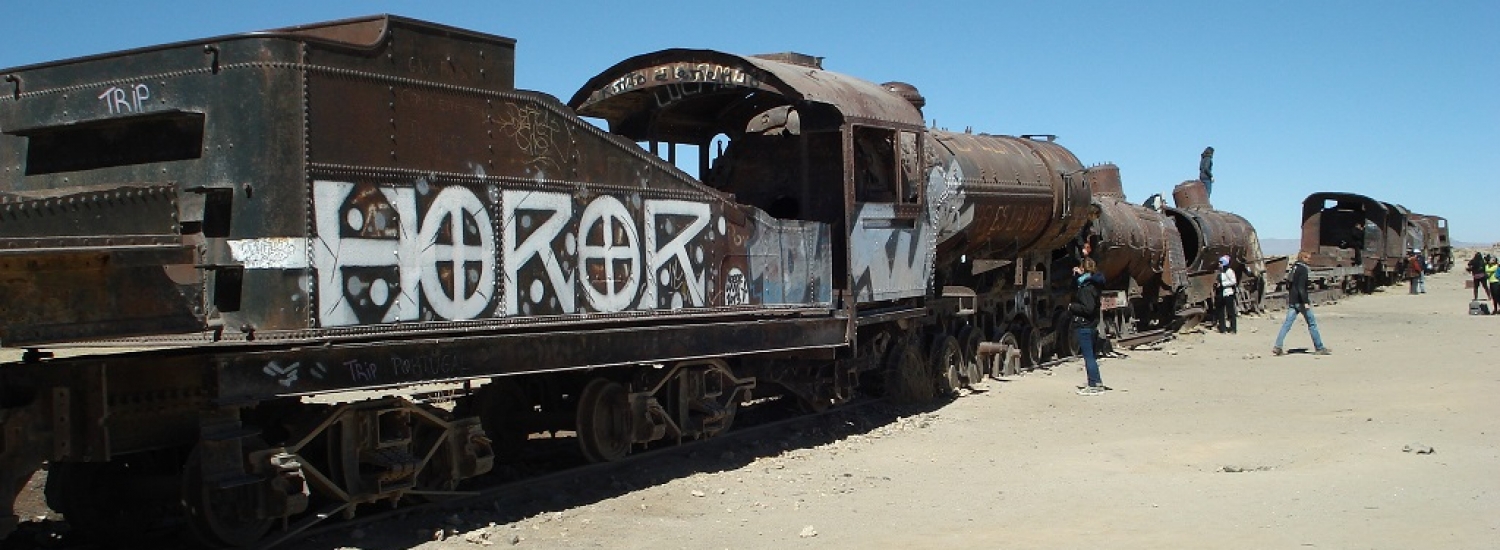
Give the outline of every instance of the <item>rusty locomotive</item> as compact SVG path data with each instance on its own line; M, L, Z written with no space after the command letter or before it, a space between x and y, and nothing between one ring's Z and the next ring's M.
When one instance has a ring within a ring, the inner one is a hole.
M1329 299L1356 292L1370 292L1379 287L1399 283L1408 277L1407 260L1409 252L1421 254L1432 271L1449 271L1454 264L1447 220L1439 216L1415 214L1403 206L1348 192L1320 192L1311 194L1303 201L1302 214L1301 251L1311 256L1308 262L1317 289Z
M1205 185L1195 179L1175 186L1173 196L1175 207L1169 205L1157 194L1138 206L1125 200L1118 166L1107 163L1089 167L1085 173L1091 185L1095 215L1085 234L1106 278L1104 332L1115 338L1141 337L1196 323L1215 305L1213 287L1221 256L1230 257L1230 268L1238 272L1238 309L1246 314L1261 311L1269 274L1272 287L1280 279L1267 269L1285 258L1264 258L1255 229L1247 220L1233 213L1217 210L1209 203Z
M1187 283L1207 258L1231 249L1244 270L1263 269L1252 228L1231 229L1205 203L1143 212L1103 203L1094 174L1051 137L961 133L925 128L918 89L899 82L877 84L822 69L820 58L796 54L744 56L709 50L665 50L626 59L589 80L568 102L514 87L514 40L395 16L377 16L180 43L10 69L0 111L0 344L26 352L0 368L0 464L6 496L0 534L15 531L14 497L35 471L47 465L46 501L80 531L123 535L162 517L183 516L203 543L244 546L371 503L442 497L514 453L535 433L572 433L590 461L617 460L646 445L676 443L721 435L750 398L778 397L820 410L870 390L917 401L1066 351L1070 270L1097 243L1102 264L1123 264L1119 303L1143 308L1119 317L1159 325L1201 301ZM1117 213L1147 221L1154 240L1143 259L1108 220ZM698 176L679 170L676 151L695 147ZM393 390L446 383L442 397ZM604 119L607 132L579 117Z

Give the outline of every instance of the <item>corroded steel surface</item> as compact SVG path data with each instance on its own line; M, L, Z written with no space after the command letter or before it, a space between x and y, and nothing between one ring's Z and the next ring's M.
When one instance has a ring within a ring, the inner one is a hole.
M948 200L960 199L960 212L951 225L943 226L940 240L945 255L965 254L980 258L1004 258L1033 251L1055 249L1074 238L1087 220L1089 195L1081 164L1071 152L1052 141L1033 138L931 131L932 138L942 147L935 148L938 158L928 185L936 185L939 173L950 187Z
M878 121L919 128L924 122L917 108L899 96L874 83L821 68L818 58L793 54L766 56L744 56L709 50L670 49L632 57L610 67L585 83L567 103L581 114L611 121L610 132L640 141L649 139L685 143L705 142L721 131L712 115L702 96L719 96L718 108L742 110L751 115L758 114L774 103L811 103L831 106L846 119ZM657 109L689 98L699 107L684 109ZM745 95L750 90L765 92L766 98Z
M1203 183L1198 180L1190 180L1181 183L1174 187L1173 194L1173 203L1178 208L1213 209L1207 190Z
M1112 163L1105 163L1088 167L1085 171L1085 178L1088 182L1093 197L1102 197L1125 200L1126 196L1123 191L1123 186L1118 166Z
M1388 233L1385 229L1389 211L1385 204L1365 196L1351 193L1321 192L1310 195L1303 201L1301 251L1313 254L1309 265L1316 268L1358 267L1368 276L1383 268L1387 254ZM1394 246L1395 259L1401 258L1399 239Z
M1081 178L1081 165L1072 153L1048 139L948 132L924 129L918 106L924 103L915 87L901 83L875 84L823 69L818 58L793 54L753 57L711 51L676 49L641 55L622 62L589 80L569 101L581 114L607 119L612 132L637 141L660 141L706 145L713 136L724 135L729 142L710 167L704 156L705 183L774 213L784 211L845 228L849 255L835 260L837 285L847 284L861 303L921 296L931 291L935 267L960 260L1008 260L1019 254L1055 249L1074 238L1087 219L1087 183Z
M14 70L21 93L0 97L0 161L14 167L0 182L9 216L0 211L0 248L11 258L42 262L45 270L10 270L0 294L0 311L34 313L3 316L0 340L9 344L202 331L220 339L314 339L325 336L408 332L442 325L456 331L529 319L641 318L831 303L829 225L779 220L731 201L659 159L602 132L545 94L513 90L513 40L395 17L376 17L157 47ZM39 302L36 292L59 296L60 286L115 289L118 299L77 292L78 300ZM916 109L872 84L868 88L914 115Z

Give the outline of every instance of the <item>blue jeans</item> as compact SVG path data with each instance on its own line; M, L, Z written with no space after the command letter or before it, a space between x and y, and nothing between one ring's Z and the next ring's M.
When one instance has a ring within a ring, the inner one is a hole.
M1098 363L1094 351L1095 328L1091 327L1077 327L1075 335L1078 340L1080 352L1084 359L1088 386L1102 386Z
M1274 347L1279 348L1283 348L1284 339L1294 322L1300 310L1308 325L1313 343L1316 350L1320 350L1324 348L1317 326L1317 323L1311 307L1307 305L1301 305L1299 306L1289 306L1285 320L1277 336Z

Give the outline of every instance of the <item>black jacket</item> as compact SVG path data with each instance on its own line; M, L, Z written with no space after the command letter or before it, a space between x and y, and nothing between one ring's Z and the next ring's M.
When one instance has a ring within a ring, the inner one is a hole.
M1213 161L1211 154L1203 154L1200 159L1200 168L1199 180L1205 184L1209 184L1213 183L1212 171Z
M1085 278L1081 277L1075 277L1075 282L1082 278L1082 282L1078 284L1077 289L1069 306L1069 311L1074 327L1093 327L1098 323L1100 316L1100 286L1103 277L1095 273Z
M1468 272L1472 274L1485 274L1485 261L1480 253L1476 253L1474 257L1468 262Z
M1310 300L1308 290L1309 284L1310 268L1303 262L1297 260L1290 269L1287 297L1289 308L1309 304Z

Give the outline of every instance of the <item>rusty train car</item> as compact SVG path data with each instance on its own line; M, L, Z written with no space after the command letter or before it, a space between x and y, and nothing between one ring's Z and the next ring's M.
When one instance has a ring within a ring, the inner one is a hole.
M6 494L0 534L15 532L14 496L37 469L48 467L47 502L80 532L125 537L165 517L180 517L209 546L241 546L292 535L319 519L412 498L441 498L523 447L532 433L572 432L588 460L617 460L642 447L712 437L729 429L741 404L762 396L791 399L817 410L870 390L919 401L977 380L988 372L977 355L983 341L1005 351L1004 370L1065 348L1069 269L1078 264L1091 211L1089 185L1077 157L1047 136L998 136L927 129L917 88L900 83L877 84L822 69L818 58L794 54L743 56L707 50L667 50L626 59L589 80L566 105L550 95L515 88L513 39L394 16L377 16L178 43L9 69L0 118L0 344L26 352L0 367L0 469ZM699 146L699 174L691 177L673 163L678 144ZM398 389L446 383L442 398ZM606 119L605 132L579 116Z
M1303 201L1301 251L1310 255L1309 265L1313 274L1313 284L1330 299L1356 292L1371 292L1379 287L1397 283L1407 278L1406 258L1408 253L1422 254L1431 271L1441 272L1451 270L1453 260L1447 220L1439 216L1413 213L1405 207L1353 193L1337 192L1319 192L1310 195Z
M1438 216L1413 213L1409 218L1409 232L1415 232L1418 236L1416 249L1420 250L1426 259L1429 269L1435 272L1445 272L1450 271L1454 263L1452 247L1449 237L1448 222L1445 218Z
M1406 241L1408 211L1404 208L1362 195L1338 192L1312 193L1303 201L1301 251L1311 254L1309 264L1320 287L1341 289L1346 293L1358 291L1370 292L1377 287L1395 283L1404 277L1403 260L1409 247Z

